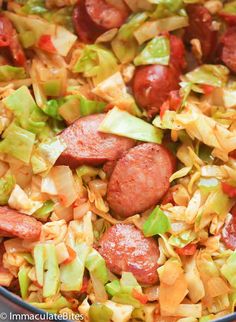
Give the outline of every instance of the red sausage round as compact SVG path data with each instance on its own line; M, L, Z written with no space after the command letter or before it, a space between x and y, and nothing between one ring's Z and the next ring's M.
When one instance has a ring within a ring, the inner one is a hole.
M85 6L84 1L79 1L77 5L75 7L73 13L73 22L75 29L75 30L81 41L85 42L86 43L93 43L100 35L106 31L106 29L102 28L95 24L89 16L86 10Z
M185 68L186 64L185 55L185 50L184 45L182 39L179 38L174 35L170 35L170 52L171 50L170 59L170 66L172 66L174 67L181 72Z
M137 229L134 225L128 224L116 224L108 229L99 242L99 246L98 250L105 260L108 267L113 273L120 275L124 272L131 272L136 278L139 283L147 285L151 285L157 283L158 279L157 270L158 266L157 262L159 257L159 249L157 244L153 238L146 238L139 229Z
M229 222L225 225L222 231L221 237L225 244L229 249L235 250L236 248L236 205L234 205L234 206L231 210L232 217Z
M169 186L169 179L173 171L173 159L168 150L161 145L149 143L145 143L137 146L129 150L125 156L118 160L116 165L111 175L108 185L107 199L111 209L118 215L122 217L127 217L141 213L154 206L155 206L168 190Z
M39 238L41 231L42 223L38 221L34 218L30 216L21 213L8 207L4 206L5 207L0 207L0 235L4 237L18 237L24 239L34 240L38 238Z
M155 65L146 66L138 67L135 72L133 82L133 93L136 100L139 106L147 110L148 116L152 117L156 115L159 111L162 104L167 100L168 96L171 91L179 89L179 77L180 75L176 68L171 66Z
M221 40L221 44L222 48L221 53L221 59L226 66L233 72L236 73L236 27L230 27L222 37Z
M105 114L95 114L97 115L92 115L81 118L76 121L61 133L60 136L67 145L67 149L63 152L57 161L57 164L70 166L72 168L85 164L92 165L100 165L108 161L117 159L127 150L135 145L135 141L131 139L114 135L102 133L98 131L99 126L105 117Z
M11 22L7 17L0 15L0 48L5 47L9 49L11 56L13 60L16 65L23 66L26 62L26 58L22 47L18 39L18 36Z
M222 231L222 239L228 248L234 250L236 249L236 218L231 218L231 220L225 226Z
M108 3L104 0L85 0L85 4L86 10L88 14L94 23L99 26L106 29L118 28L124 23L127 18L129 14L129 12L126 6L122 7L124 8L119 8L112 5Z
M196 4L192 4L187 6L187 11L189 18L189 25L186 29L184 39L188 44L192 39L196 39L200 40L203 56L202 58L203 62L209 61L214 53L215 48L217 43L217 31L214 31L212 21L213 23L212 17L208 9L201 5Z

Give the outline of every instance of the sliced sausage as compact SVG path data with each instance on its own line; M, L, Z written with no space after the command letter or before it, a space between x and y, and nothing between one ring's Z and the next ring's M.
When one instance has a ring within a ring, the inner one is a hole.
M186 29L184 38L187 44L193 39L198 39L200 42L203 56L202 57L202 61L205 62L210 60L214 52L217 42L217 31L214 30L213 25L213 20L211 15L207 8L201 5L197 4L191 4L186 7L187 12L189 17L189 25Z
M233 72L236 73L236 27L230 27L222 37L220 42L222 47L221 55L221 59L226 66Z
M171 91L179 89L179 77L180 75L176 68L171 66L155 65L150 65L148 66L142 66L137 68L134 75L133 84L133 93L138 105L147 111L149 117L155 116L159 111L162 104L167 100L168 96Z
M93 43L100 35L106 31L107 30L95 24L89 16L87 12L85 7L84 0L83 1L79 1L77 5L75 7L73 13L73 22L75 29L76 32L81 41L85 42L86 43Z
M136 278L139 283L149 285L155 284L158 280L157 270L158 266L157 262L159 257L159 249L157 244L153 238L146 238L141 231L131 224L116 224L108 229L99 242L99 246L98 250L105 260L108 267L113 273L120 275L124 272L131 272Z
M232 250L235 250L236 248L236 205L234 205L230 212L231 212L232 216L228 223L227 222L222 230L222 234L221 235L222 239L227 247Z
M154 206L155 206L168 190L169 186L169 179L173 171L173 160L168 150L161 145L149 143L145 143L137 146L129 150L125 156L118 160L110 178L108 185L107 199L110 207L116 215L123 217L127 217L141 213Z
M10 20L6 17L2 15L0 15L0 48L5 48L9 49L12 58L15 64L20 66L24 66L26 62L26 58L22 47L19 41L18 36L15 29L14 29L12 24Z
M110 160L115 160L125 151L134 146L135 141L127 138L109 134L105 134L98 131L99 126L105 117L105 114L97 114L84 117L79 119L62 132L60 136L67 145L67 149L62 153L57 162L57 164L63 165L67 165L73 168L83 164L96 165L100 165Z
M99 26L106 29L118 28L124 23L127 18L129 14L129 12L128 8L124 5L123 8L116 7L110 4L104 0L85 0L85 4L86 10L88 14L94 23Z
M186 67L185 52L185 48L182 39L174 35L170 35L170 66L172 66L174 67L181 72Z
M4 237L18 237L22 239L36 240L40 235L41 231L42 224L34 218L30 216L21 213L8 207L4 206L5 207L0 207L0 235Z

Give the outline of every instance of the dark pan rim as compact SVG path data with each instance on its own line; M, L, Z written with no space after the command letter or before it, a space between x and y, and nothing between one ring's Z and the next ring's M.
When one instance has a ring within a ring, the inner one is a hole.
M30 311L32 313L39 314L43 316L46 314L45 311L42 310L35 307L24 301L13 293L9 291L3 287L0 287L0 295L1 295L6 298L12 302L25 309ZM229 315L223 317L219 319L212 321L219 322L235 322L236 320L236 312ZM71 322L68 320L63 320L63 321L67 322Z
M1 295L7 299L20 307L21 307L29 311L30 313L39 314L46 317L46 313L45 311L35 307L32 305L26 302L22 299L13 293L9 291L5 288L1 286L0 287L0 295ZM71 322L68 320L62 320L65 322ZM51 318L50 321L53 321ZM17 311L16 313L18 313ZM55 320L56 322L56 319Z

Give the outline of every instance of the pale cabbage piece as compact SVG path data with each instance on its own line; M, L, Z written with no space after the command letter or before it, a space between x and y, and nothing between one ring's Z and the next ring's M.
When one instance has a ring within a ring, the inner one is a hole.
M183 28L188 26L188 17L182 16L171 16L169 17L160 19L146 22L139 27L134 33L134 35L136 39L140 45L147 41L148 40L153 38L158 34L165 32L172 31L178 29Z
M200 318L202 315L202 305L201 303L199 304L180 304L175 311L175 315L179 316L188 317Z
M200 190L196 190L189 202L187 208L186 207L185 218L187 219L185 219L188 224L192 224L194 223L200 207L202 206L202 201L203 203L202 196Z
M146 10L148 11L152 9L152 4L147 0L124 0L125 2L133 12L136 12L142 10Z
M199 272L196 265L196 260L195 256L188 256L185 261L184 264L185 276L187 283L189 292L188 295L193 303L198 303L205 295L205 291L203 281L201 280Z
M177 171L173 174L172 175L169 179L169 182L171 182L177 179L184 177L188 175L192 168L192 166L188 167L185 167Z
M14 209L19 210L28 210L32 207L32 203L28 196L25 192L17 183L12 191L8 201L9 206Z
M230 131L220 124L213 119L203 114L196 106L192 104L188 104L187 109L183 111L183 113L176 115L176 123L184 127L188 134L192 139L195 138L207 145L214 148L212 155L219 158L224 161L228 161L228 153L236 149L236 137L235 133Z
M52 176L52 173L49 173L47 176L42 178L41 185L41 191L42 193L46 193L52 196L56 196L58 193L57 188Z
M48 222L42 226L42 229L40 237L40 243L48 241L56 245L62 242L63 242L66 237L67 231L67 225L65 220L58 220L60 221Z
M187 284L181 264L178 265L178 260L172 259L175 263L175 265L168 266L169 260L162 266L158 268L158 272L160 280L160 287L159 300L161 312L161 315L166 316L171 316L175 315L176 311L183 300L188 293ZM169 276L167 275L173 276L172 283L167 285L165 276ZM187 316L180 314L176 314L182 316Z
M196 318L192 317L188 317L186 318L182 318L176 321L179 322L197 322L198 320Z
M93 88L92 93L93 93L104 100L110 103L114 106L115 105L120 108L128 111L132 113L132 114L136 114L139 115L140 113L137 107L135 107L135 102L133 96L129 95L127 91L126 85L122 76L120 72L116 72L116 73L106 79L98 84Z

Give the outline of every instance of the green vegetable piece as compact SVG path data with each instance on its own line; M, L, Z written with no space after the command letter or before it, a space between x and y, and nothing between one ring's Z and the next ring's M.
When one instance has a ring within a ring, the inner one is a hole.
M20 40L24 48L29 48L33 46L36 42L37 40L34 33L31 31L26 31L24 32L20 32L19 35Z
M212 314L210 315L204 316L199 319L199 322L207 322L213 320L214 320L214 315Z
M24 68L22 67L15 67L8 65L4 65L0 66L0 81L10 81L16 79L25 79L26 77L26 73Z
M220 270L222 275L225 277L233 288L236 288L236 273L235 275L236 267L236 251L234 251L231 256L227 259L226 263L222 266L221 270Z
M29 253L21 253L21 255L29 264L34 265L35 263L33 258L31 254Z
M37 134L42 130L45 125L45 122L47 118L43 112L38 108L33 98L30 93L29 89L25 86L22 86L2 101L6 107L13 112L17 120L22 128Z
M8 200L12 191L14 187L16 182L14 176L13 176L10 174L5 174L0 180L0 205L6 205L8 202Z
M84 49L78 60L74 65L73 72L82 73L84 77L91 77L96 85L113 74L118 70L118 66L115 57L111 51L104 47L100 45L87 45Z
M54 79L50 80L45 81L47 82L42 83L42 87L45 95L48 96L56 97L60 95L61 91L61 80L59 79Z
M132 61L134 59L138 52L139 46L135 38L134 37L134 32L141 24L147 20L148 16L149 15L145 12L141 12L143 13L138 13L130 17L129 21L127 23L122 25L116 37L112 40L111 45L114 52L116 56L120 61L122 63L128 63Z
M154 236L155 235L159 234L163 234L170 230L171 226L170 227L170 222L168 218L161 209L160 209L158 205L152 212L148 218L145 222L143 226L143 232L146 237Z
M74 247L75 252L76 250L77 255L75 259L71 262L70 263L61 265L60 270L60 278L62 283L61 285L61 289L65 291L80 291L82 286L84 271L85 265L85 261L88 254L89 250L88 246L84 243L81 243L75 246Z
M45 255L44 246L43 244L39 244L35 246L33 252L33 256L35 264L35 268L37 281L40 286L43 286L44 280L44 269Z
M47 9L45 7L45 0L28 0L22 8L22 12L26 14L41 14L47 12Z
M195 84L203 84L212 86L217 87L223 87L227 81L228 79L229 71L225 66L221 65L201 65L201 66L186 74L185 76L187 80Z
M136 308L140 308L141 307L141 303L130 294L132 293L130 293L121 292L116 294L112 297L112 301L122 304L132 305L132 306Z
M133 289L135 289L140 293L142 293L142 289L141 287L134 276L131 272L123 272L122 275L122 277L120 281L120 285L123 293L128 293L132 294Z
M226 13L232 15L236 15L236 1L234 1L224 4L224 6L222 12L222 13Z
M132 115L125 111L123 111L115 107L109 112L101 124L100 123L99 131L106 133L109 133L127 137L137 140L148 142L158 143L160 144L162 142L163 132L159 129L146 122L139 118Z
M170 54L170 43L168 37L162 36L158 37L156 37L151 40L137 57L135 58L134 63L137 66L141 65L156 64L167 65L169 64Z
M48 218L53 210L54 206L54 202L52 200L48 200L44 202L43 206L36 211L33 215L36 219L43 221L47 221Z
M79 177L87 176L92 177L96 177L99 173L100 170L97 168L96 168L89 166L83 165L76 169L76 172Z
M106 284L105 288L107 292L109 295L113 296L121 291L120 281L118 280L113 280L113 281L107 284Z
M112 318L113 313L111 309L110 309L106 306L103 304L95 303L91 305L89 311L89 321L92 322L110 322Z
M71 308L72 304L66 300L66 298L62 296L60 296L60 297L53 301L43 302L31 302L32 305L37 308L46 310L47 312L54 313L58 313L61 309L66 308Z
M59 114L59 108L62 102L64 102L64 99L56 100L57 99L52 99L48 101L47 101L42 108L45 114L49 115L51 117L56 119L57 120L62 120L62 118Z
M105 261L101 255L94 249L92 249L92 250L88 255L85 262L85 266L89 271L91 273L100 281L104 284L107 283L108 279L108 272L106 266Z
M44 246L46 258L45 265L46 271L44 274L43 292L43 296L46 297L54 296L57 292L59 285L60 272L58 264L55 245L53 244L45 244Z
M11 123L9 127L4 131L3 136L2 134L3 139L0 143L0 152L6 153L22 161L27 164L29 164L34 144L35 140L35 134L24 129L23 129L15 124L16 123Z
M21 297L24 299L26 299L28 295L28 290L30 283L30 277L29 279L28 274L30 270L30 268L25 266L21 266L18 273L18 278L20 287Z
M105 107L107 104L103 102L89 100L82 96L80 98L80 112L81 116L86 116L92 114L101 113L103 112Z

